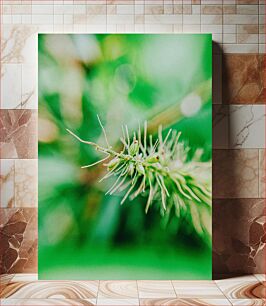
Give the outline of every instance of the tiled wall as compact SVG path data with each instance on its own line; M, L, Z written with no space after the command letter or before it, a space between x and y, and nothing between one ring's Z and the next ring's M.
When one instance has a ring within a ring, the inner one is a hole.
M37 272L37 82L37 33L133 32L150 33L213 33L213 149L213 194L214 198L213 227L213 264L214 274L255 273L265 273L266 232L265 194L265 80L264 76L265 64L265 0L74 0L59 0L55 1L37 0L0 0L1 6L1 84L0 143L1 165L0 264L2 273L29 272Z

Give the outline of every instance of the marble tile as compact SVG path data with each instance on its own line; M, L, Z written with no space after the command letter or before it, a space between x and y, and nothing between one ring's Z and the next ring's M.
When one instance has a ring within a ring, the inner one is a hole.
M32 273L37 271L37 209L33 208L15 209L17 208L0 208L0 237L1 241L0 254L0 260L1 264L0 269L0 273Z
M258 280L261 282L265 282L266 280L266 275L264 274L256 274L254 275L257 279Z
M9 207L9 208L14 206L15 199L14 195L15 190L14 186L15 174L14 169L15 167L14 160L10 160L9 159L5 160L0 160L0 190L1 188L0 196L1 194L0 201L0 207Z
M172 284L171 281L143 281L139 280L141 281L137 281L138 286L139 298L171 298L176 297L176 293L175 292Z
M264 273L265 269L266 243L265 237L266 213L266 209L264 199L226 199L222 200L213 200L213 272L214 278L224 274L227 278L237 274L239 275L255 273ZM246 282L255 282L258 280L252 275L233 279L232 281L239 283ZM221 280L220 282L227 282L227 280Z
M8 284L2 293L2 298L23 299L85 299L96 298L98 289L98 281L40 281L36 282L20 282L14 283L12 282Z
M12 306L18 305L29 306L51 306L57 305L68 306L66 305L73 306L73 305L77 306L81 305L88 306L96 305L96 299L57 299L50 298L48 299L2 299L1 301L1 305L7 305Z
M263 56L255 54L225 54L224 60L223 71L223 103L232 104L265 104L264 95L265 90L264 79L264 73Z
M265 198L266 194L265 193L266 182L266 178L265 174L266 172L265 157L265 153L266 155L265 149L260 149L259 152L259 197L264 198Z
M258 173L258 149L240 149L236 150L213 150L213 198L258 198L258 193L259 182Z
M18 273L14 274L14 275L12 279L12 283L21 282L28 282L37 281L38 279L38 274L36 273Z
M221 291L216 285L213 281L172 281L176 294L178 298L203 298L218 299L222 299L225 297L224 296Z
M119 298L111 299L106 299L98 298L97 301L97 305L121 305L125 306L126 305L131 306L129 305L139 306L139 301L136 297L136 299L117 299Z
M221 299L178 299L164 298L166 299L160 298L162 299L140 299L140 306L164 306L162 305L169 306L185 306L189 305L194 306L198 305L203 306L211 306L219 305L224 306L231 305L229 301L225 298Z
M37 64L37 35L38 27L31 25L13 25L6 25L2 28L1 47L1 61L4 63L30 63Z
M222 5L201 5L201 14L214 15L219 15L223 14L223 12Z
M0 132L1 136L0 141L0 157L4 159L13 158L23 158L21 159L36 158L37 156L37 111L33 110L5 110L1 109L0 112Z
M21 108L32 109L36 109L38 108L37 87L37 60L35 64L22 64L22 79Z
M1 67L1 108L8 109L17 108L20 104L21 103L22 87L21 68L22 70L21 64L2 64Z
M265 291L266 291L266 287L261 283L256 280L255 282L244 282L242 281L238 282L234 280L230 280L224 281L216 281L217 285L221 290L227 298L231 298L232 299L234 298L239 299L243 298L258 299L266 298Z
M229 125L228 110L228 106L226 105L213 105L212 121L213 125L213 137L212 139L213 149L227 149L228 147L228 141L229 131L228 129Z
M236 4L241 5L247 5L245 4L249 5L254 4L258 4L259 2L259 0L236 0Z
M266 109L264 105L231 105L229 108L229 124L230 130L229 132L230 148L265 148L265 115Z
M254 306L252 305L257 306L255 305L260 306L264 306L266 304L266 300L260 299L229 299L229 300L233 306L235 305L239 305Z
M137 286L137 282L135 281L124 281L120 280L122 281L100 281L98 296L98 298L104 299L119 298L117 299L126 298L130 298L128 299L134 298L138 298Z
M14 276L14 274L1 274L0 277L0 299L2 296L2 294L1 294L5 287L10 283ZM1 306L1 302L0 304Z
M15 160L15 207L37 207L38 200L37 195L38 174L37 172L38 160L28 159L29 160L23 159L19 160Z

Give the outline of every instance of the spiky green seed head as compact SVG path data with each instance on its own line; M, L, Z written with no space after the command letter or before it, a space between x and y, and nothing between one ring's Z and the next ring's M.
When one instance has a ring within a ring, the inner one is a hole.
M137 140L135 139L131 145L130 144L129 150L129 154L133 156L137 154L139 151L139 144Z
M135 168L133 163L130 162L128 168L128 174L132 177L134 173Z
M109 171L113 170L117 165L118 167L119 162L120 162L119 158L116 157L114 158L107 164L107 168Z
M142 164L138 163L136 166L136 170L137 170L139 174L144 175L145 175L145 170Z
M146 161L149 163L154 163L159 162L159 155L158 154L154 154L149 156L146 158Z

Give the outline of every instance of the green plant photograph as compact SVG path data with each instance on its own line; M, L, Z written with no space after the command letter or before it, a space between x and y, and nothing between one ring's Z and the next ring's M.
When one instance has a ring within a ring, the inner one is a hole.
M212 188L211 184L212 164L212 36L206 34L39 34L38 41L39 127L39 185L38 228L39 232L38 269L40 279L76 279L81 280L114 279L212 279Z

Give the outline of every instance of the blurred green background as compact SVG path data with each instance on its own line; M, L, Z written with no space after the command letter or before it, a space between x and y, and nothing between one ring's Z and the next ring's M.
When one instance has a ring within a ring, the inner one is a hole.
M192 149L203 148L205 161L211 159L211 141L212 137L211 116L212 38L209 34L191 35L114 34L78 35L39 34L39 279L211 279L211 242L197 236L190 226L183 219L173 218L167 224L156 208L152 207L146 216L144 210L147 199L139 197L132 201L127 200L123 206L119 205L124 193L108 196L104 194L113 181L98 182L105 173L104 167L100 165L85 170L79 167L99 160L102 156L89 146L79 143L65 131L68 127L82 138L103 144L104 140L96 115L100 115L107 132L109 140L113 147L118 147L122 124L128 124L130 132L136 129L147 118L150 132L156 134L160 122L167 130L171 127L182 131L182 138Z

